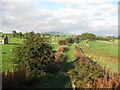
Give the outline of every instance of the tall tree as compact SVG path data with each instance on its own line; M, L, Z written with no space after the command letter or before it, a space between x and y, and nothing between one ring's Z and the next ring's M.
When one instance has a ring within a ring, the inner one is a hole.
M22 38L23 36L22 32L20 32L17 34L19 38Z
M82 40L87 40L85 39L94 40L96 36L96 35L92 33L84 33L80 35L79 34L79 38Z
M115 39L115 37L113 36L108 36L105 38L109 40L107 41L114 41Z
M69 38L65 39L66 43L74 43L74 40L72 38Z
M80 41L79 37L75 37L74 39L73 37L74 42L76 43L80 42Z
M14 29L12 33L12 34L14 38L17 37L17 33Z

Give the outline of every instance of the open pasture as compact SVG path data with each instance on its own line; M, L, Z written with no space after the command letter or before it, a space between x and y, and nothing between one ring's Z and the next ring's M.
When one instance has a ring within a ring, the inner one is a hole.
M13 69L13 65L11 61L12 57L13 59L12 49L16 47L18 44L22 43L24 39L14 38L10 38L9 36L9 44L4 44L0 45L2 46L2 52L1 50L2 58L2 68L3 72L7 70L11 70L10 71Z
M48 40L52 43L58 43L59 40L65 40L66 38L70 38L68 37L52 37Z
M4 44L0 45L2 46L1 50L2 48L1 52L2 60L2 68L3 72L8 71L9 70L10 72L13 68L13 65L11 61L12 57L13 59L12 49L16 47L18 45L22 43L23 43L24 39L16 38L11 37L11 35L7 35L9 40L9 44ZM52 48L53 46L53 50L56 50L59 46L59 44L57 44L59 40L63 40L68 37L52 37L49 39L49 43L50 41Z
M115 40L115 42L99 41L89 41L88 44L92 47L86 48L83 49L84 53L84 55L88 56L92 60L95 62L99 63L102 67L106 66L111 70L109 71L116 72L118 71L118 40ZM24 39L17 38L13 38L9 36L8 35L9 40L9 44L5 44L1 45L2 47L2 53L1 51L2 57L2 66L3 72L7 70L12 70L13 65L11 61L11 60L13 57L12 53L12 49L16 47L19 44L23 43L23 41ZM58 50L56 49L60 47L60 45L58 43L59 40L64 40L70 37L53 37L49 38L49 41L51 45L53 48L53 50ZM75 45L71 45L67 47L69 48L69 50L66 54L69 60L68 61L68 62L74 60L73 56L74 46ZM80 40L80 43L77 44L81 47L84 47L85 45L85 40L81 41Z
M49 40L49 41L51 44L54 50L56 50L60 45L57 43L61 40L64 40L69 37L51 37Z
M113 72L118 72L118 44L117 40L114 42L110 42L104 41L106 42L100 41L89 41L88 44L92 47L86 48L84 50L84 54L90 58L95 62L99 63L102 67L106 67L104 66L108 67L109 70Z

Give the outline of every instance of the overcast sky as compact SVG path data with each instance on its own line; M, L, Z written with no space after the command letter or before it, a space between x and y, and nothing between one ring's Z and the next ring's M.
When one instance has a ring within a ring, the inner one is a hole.
M60 32L64 32L74 34L80 34L86 32L94 33L100 36L109 35L117 35L118 33L118 1L120 0L2 0L2 6L0 6L0 7L2 11L2 20L0 23L2 23L2 32L9 33L15 30L18 32L27 32L32 31L41 33L42 32L49 32L53 31Z

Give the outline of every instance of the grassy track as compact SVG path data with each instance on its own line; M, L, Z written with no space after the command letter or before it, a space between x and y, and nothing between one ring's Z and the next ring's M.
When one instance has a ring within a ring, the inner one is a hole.
M81 42L77 44L81 47L87 46L85 44L85 40L81 41L79 41Z
M68 46L66 47L70 49L66 52L65 51L65 55L67 55L68 59L67 57L67 62L70 62L75 60L75 59L73 55L74 49L74 45L70 45L72 46Z
M57 48L61 45L57 44L51 44L51 45L53 49L53 50L57 50Z

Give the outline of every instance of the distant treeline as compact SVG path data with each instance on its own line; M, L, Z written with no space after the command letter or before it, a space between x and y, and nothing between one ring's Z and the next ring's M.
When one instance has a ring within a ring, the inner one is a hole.
M113 41L114 43L115 39L119 39L118 38L114 36L101 37L94 35L96 34L90 33L84 33L75 37L68 38L64 40L61 40L57 43L60 45L66 45L72 43L70 44L74 43L78 43L83 40L88 40L86 39L91 40L96 40L109 41Z
M2 36L7 35L11 37L18 38L25 38L26 39L35 35L40 36L42 36L47 37L45 36L50 37L67 37L68 36L72 38L69 38L69 40L66 39L66 41L73 43L73 41L78 42L80 40L85 40L87 39L92 40L99 40L110 41L114 41L115 39L119 39L120 37L119 35L118 37L112 36L108 36L104 37L100 36L96 36L95 34L91 33L84 33L80 35L72 35L64 34L60 33L62 34L58 33L59 34L55 33L56 34L50 33L36 33L33 31L24 33L20 32L16 32L14 29L14 32L13 30L11 34L2 34ZM63 41L62 41L60 42L65 42Z

